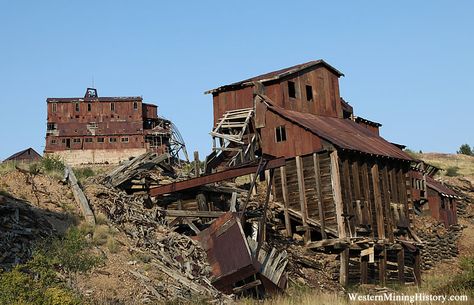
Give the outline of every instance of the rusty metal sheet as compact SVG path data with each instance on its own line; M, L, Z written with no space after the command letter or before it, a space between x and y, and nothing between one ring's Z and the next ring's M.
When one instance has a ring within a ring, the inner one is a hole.
M428 187L436 191L442 195L445 196L449 197L460 198L455 192L446 186L441 183L437 181L433 178L429 176L426 176L426 182Z
M305 113L284 109L280 107L272 105L267 101L269 110L287 120L297 125L330 142L339 148L370 154L398 159L409 161L414 161L411 157L400 149L374 133L356 123L351 120Z
M200 232L197 238L207 253L208 261L212 269L212 283L218 289L226 293L232 293L234 283L241 281L256 273L259 269L259 265L253 260L250 249L247 243L241 223L236 213L228 212L213 222L209 228Z
M156 196L170 193L188 189L233 178L254 173L255 173L258 168L258 164L253 163L253 164L241 167L233 168L219 172L195 178L178 182L173 183L155 188L152 188L149 192L150 196ZM278 159L269 160L264 169L268 169L277 168L285 165L285 158L276 158Z

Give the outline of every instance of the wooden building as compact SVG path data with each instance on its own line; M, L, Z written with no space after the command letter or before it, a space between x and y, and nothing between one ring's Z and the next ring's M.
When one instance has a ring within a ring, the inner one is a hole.
M137 96L131 97L99 97L96 89L88 88L83 98L47 98L47 128L45 153L58 155L70 164L95 163L115 163L143 153L147 151L152 151L163 153L177 154L184 146L182 139L172 123L165 119L158 117L156 105L144 103L142 97Z
M346 286L350 281L363 283L392 281L404 282L409 281L420 283L419 250L416 245L419 240L410 228L410 219L413 213L408 174L412 158L397 147L378 136L380 124L354 116L352 107L340 97L338 78L344 75L322 60L318 60L265 74L208 91L213 97L215 127L211 134L214 141L213 152L206 161L207 173L251 161L261 156L282 157L286 158L286 165L266 175L274 187L274 200L283 212L287 234L291 236L296 232L300 232L309 248L322 248L340 253L340 282Z
M18 152L5 159L4 162L10 161L17 162L31 162L38 161L42 159L41 155L38 153L32 148L28 148L26 149Z
M411 185L415 212L420 215L428 215L441 222L447 227L451 225L457 224L457 203L460 198L454 191L442 183L434 179L434 177L440 169L432 165L426 163L418 159L417 162L413 163L409 175L411 179Z

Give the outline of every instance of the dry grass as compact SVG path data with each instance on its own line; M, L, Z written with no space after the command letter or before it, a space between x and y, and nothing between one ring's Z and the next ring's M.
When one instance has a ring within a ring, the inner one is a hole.
M445 175L448 168L458 168L457 173L463 176L474 176L474 156L470 156L459 154L452 154L430 153L425 153L423 154L416 154L416 158L417 157L428 163L438 167L444 170L440 173L441 177Z

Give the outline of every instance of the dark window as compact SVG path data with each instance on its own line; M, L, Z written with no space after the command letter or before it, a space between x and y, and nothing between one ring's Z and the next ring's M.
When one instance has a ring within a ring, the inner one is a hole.
M279 126L275 129L276 135L276 142L281 142L286 141L286 133L285 126Z
M57 110L57 103L53 103L52 106L52 112L56 112Z
M91 103L88 103L88 108L87 108L90 113L92 107Z
M98 139L97 137L97 142L100 143L104 143L104 138L103 137L99 137Z
M57 140L55 139L51 139L51 144L56 144L57 142Z
M312 86L308 85L305 86L306 90L306 97L307 101L313 101L313 95Z
M115 111L115 103L111 103L110 105L111 107L111 111Z
M47 130L49 131L56 130L57 128L57 127L56 123L47 123Z
M85 142L88 143L94 142L93 141L93 139L91 138L85 138Z
M138 102L134 102L133 105L134 110L137 110L138 108Z
M288 94L290 98L296 98L296 87L295 82L291 81L288 81Z
M127 137L125 138L121 138L121 142L126 143L130 142L129 141L129 138Z
M79 103L75 103L75 111L78 112L80 111L80 107Z
M75 143L81 143L81 139L79 138L74 138L73 141Z
M112 143L113 143L117 142L117 138L109 138L109 142Z
M64 145L66 143L66 139L62 139L61 143L62 142Z

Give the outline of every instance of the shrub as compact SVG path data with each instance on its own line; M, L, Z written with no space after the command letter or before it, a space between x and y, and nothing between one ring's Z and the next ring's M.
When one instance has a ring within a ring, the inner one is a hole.
M64 277L59 276L60 273L70 273L85 272L101 263L102 259L99 257L91 254L88 250L90 246L82 233L76 228L72 228L66 232L65 236L58 238L50 239L38 244L34 252L31 260L24 264L18 265L9 272L0 273L0 304L81 304L80 298L68 287L64 281Z
M82 181L86 179L95 175L95 173L93 169L89 167L84 167L86 168L74 168L73 170L76 177L78 181Z
M474 154L471 148L468 144L464 144L460 146L459 151L457 151L458 154L462 154L472 156Z
M458 173L459 168L454 166L452 167L448 167L446 171L446 176L452 177L460 175Z
M60 172L64 171L65 165L63 161L57 156L53 155L47 155L42 159L41 164L42 169L47 172Z
M454 277L451 281L447 283L442 286L435 289L435 293L446 294L464 294L466 293L472 296L474 295L474 257L463 257L460 262L460 266L463 271L459 274Z
M119 245L117 241L116 241L114 237L110 236L108 238L107 236L107 241L106 243L107 247L111 253L117 253L119 249Z

